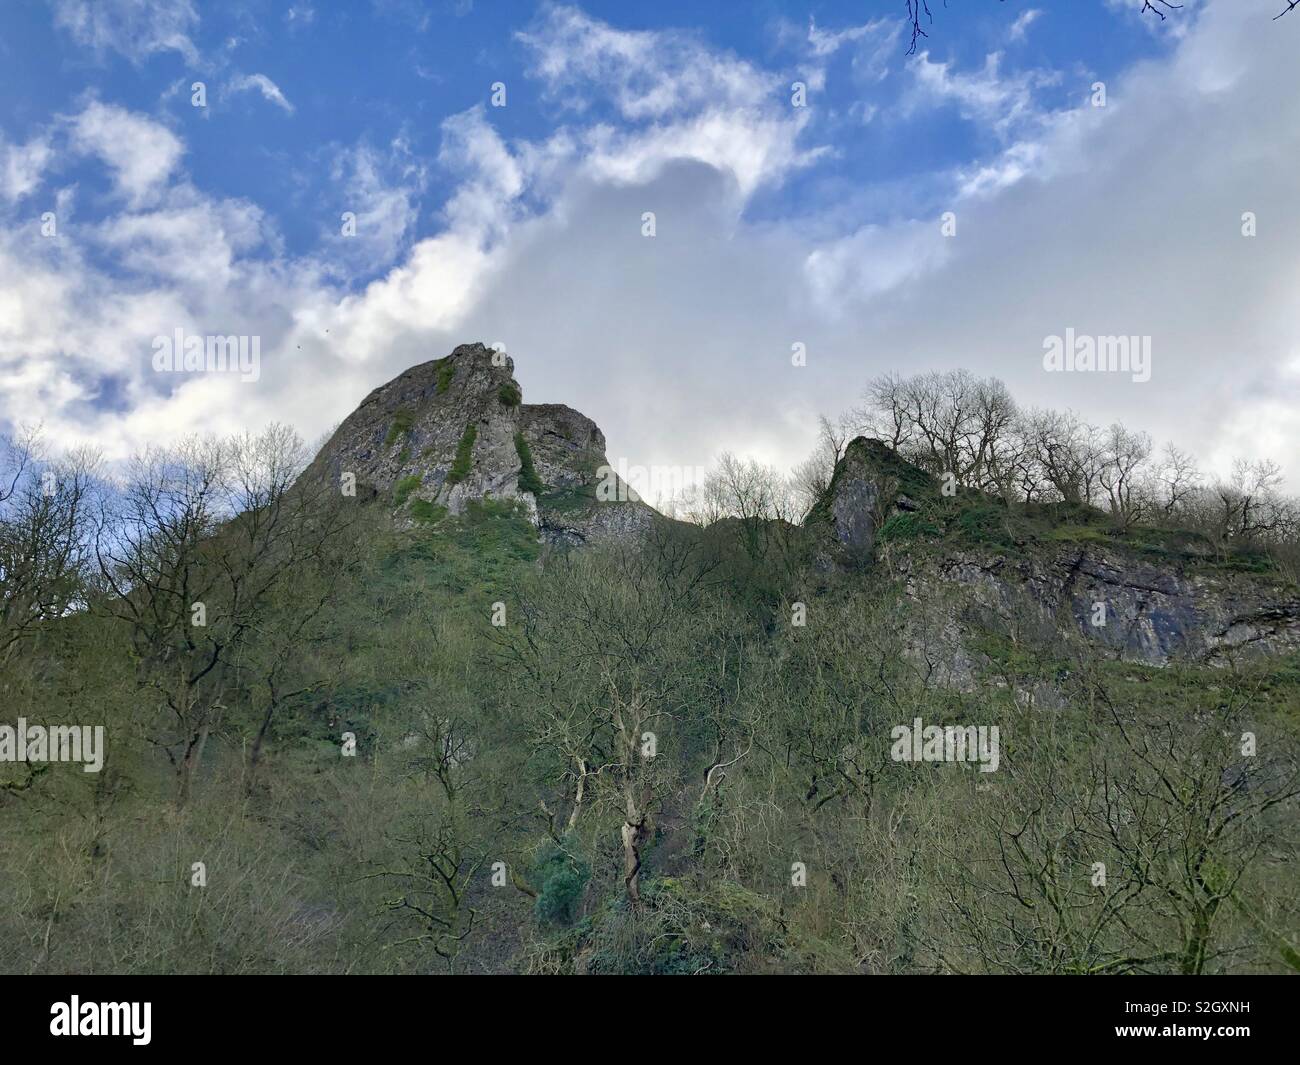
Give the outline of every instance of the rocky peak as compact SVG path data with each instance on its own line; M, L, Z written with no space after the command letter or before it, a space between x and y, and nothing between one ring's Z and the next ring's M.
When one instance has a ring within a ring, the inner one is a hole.
M836 466L825 494L808 516L808 525L821 527L828 534L834 561L853 567L864 565L873 559L877 531L892 514L918 509L917 497L928 497L936 491L931 477L919 468L903 459L884 442L874 438L858 437L849 443Z
M647 525L655 512L637 500L599 501L596 490L602 467L608 467L604 435L592 420L563 404L522 404L522 390L514 376L514 359L481 343L459 345L448 356L414 366L369 394L337 430L314 461L312 472L335 479L350 471L356 478L358 493L391 498L394 506L419 519L440 513L459 514L470 501L490 499L518 501L546 540L569 542L633 534Z

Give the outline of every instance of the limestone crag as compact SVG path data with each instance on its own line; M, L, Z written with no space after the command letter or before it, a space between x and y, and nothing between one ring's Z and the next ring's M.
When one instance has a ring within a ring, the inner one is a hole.
M655 517L655 511L637 500L600 502L595 491L603 467L608 467L604 435L591 419L561 404L524 405L511 358L480 343L461 345L446 357L417 365L370 393L324 445L307 474L339 480L346 472L355 476L358 493L391 498L394 506L413 517L440 513L460 514L472 500L516 501L548 542L571 543L639 535Z

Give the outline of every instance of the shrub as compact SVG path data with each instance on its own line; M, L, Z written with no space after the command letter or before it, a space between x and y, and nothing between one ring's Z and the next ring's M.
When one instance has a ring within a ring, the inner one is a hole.
M986 504L964 508L958 515L956 524L959 535L965 541L994 546L1010 546L1013 542L1006 529L1006 509L992 504Z
M540 495L544 491L544 486L535 468L528 443L522 433L517 432L514 437L516 450L521 464L521 469L518 481L519 488L536 496Z
M522 398L522 394L517 384L512 381L504 382L500 387L498 394L501 403L507 407L514 407L520 404Z
M551 844L540 855L533 874L534 882L541 885L535 905L535 916L541 924L570 925L574 921L590 872L585 862Z

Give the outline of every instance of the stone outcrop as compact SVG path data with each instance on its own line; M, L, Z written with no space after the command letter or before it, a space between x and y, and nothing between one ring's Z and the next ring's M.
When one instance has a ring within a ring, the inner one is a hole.
M932 601L947 595L961 601L955 609L983 611L1000 616L1035 616L1044 628L1076 634L1113 652L1117 658L1160 666L1179 659L1217 663L1237 654L1280 654L1300 650L1300 593L1279 578L1218 567L1190 542L1154 561L1130 545L1097 537L1077 541L1027 540L1003 551L970 542L957 531L941 528L945 515L961 515L961 505L989 507L991 499L967 492L964 502L945 509L934 480L879 441L857 438L846 448L824 497L811 512L808 523L821 537L819 560L824 570L847 569L871 564L881 556L881 531L889 521L915 523L910 536L888 546L890 570L903 578L912 596ZM954 656L953 673L965 672Z
M441 513L460 514L470 502L483 500L516 501L546 541L569 544L639 535L657 516L651 508L634 498L618 498L617 483L608 469L604 435L591 419L561 404L524 404L511 357L477 343L459 346L447 357L416 365L368 395L323 447L307 474L339 481L348 472L355 477L358 494L391 498L393 505L412 517ZM596 490L605 478L614 488L610 501L600 499Z
M943 498L937 481L880 441L860 437L849 443L825 493L806 519L815 564L828 581L887 559L890 571L904 580L910 594L927 602L956 597L960 611L1036 617L1044 627L1080 635L1127 660L1159 665L1184 658L1215 662L1239 653L1277 654L1300 649L1300 594L1275 577L1230 571L1191 549L1152 559L1130 545L1095 535L1078 541L1029 538L998 549L961 535L961 520L994 501L968 491L960 501ZM540 540L559 545L635 540L662 517L619 483L609 466L604 435L592 420L563 404L524 404L511 357L480 344L458 346L449 356L412 367L365 398L327 442L305 476L355 479L357 493L385 502L407 521L437 521L481 500L513 501L536 527ZM952 612L927 622L927 637L951 643L950 672L959 682L973 663L961 640L962 618Z
M916 511L919 505L907 492L930 492L927 474L905 461L880 440L858 437L849 443L836 467L826 493L808 515L807 525L822 536L818 563L823 570L839 567L860 568L874 559L877 532L886 520L895 513Z
M1300 597L1280 581L1177 563L1152 565L1119 548L1091 544L1030 551L1017 560L978 552L946 553L931 570L938 581L966 588L977 603L1002 612L1029 602L1044 620L1068 627L1123 659L1161 666L1176 660L1222 661L1236 653L1276 655L1300 649Z

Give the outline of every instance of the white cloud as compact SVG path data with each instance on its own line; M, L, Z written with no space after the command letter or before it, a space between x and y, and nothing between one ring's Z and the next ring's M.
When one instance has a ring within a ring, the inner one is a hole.
M1099 423L1117 418L1198 451L1209 465L1242 451L1288 464L1298 485L1300 320L1293 312L1300 238L1289 167L1300 148L1300 100L1288 91L1292 40L1256 31L1267 0L1210 4L1173 52L1109 79L1110 105L1045 115L995 63L971 75L925 58L932 87L992 129L1011 114L997 152L949 174L958 235L941 238L938 218L897 215L891 220L823 225L840 205L807 203L798 222L746 219L743 198L809 158L798 119L781 101L703 93L698 71L670 107L662 80L704 46L670 34L637 60L639 41L623 41L655 103L630 130L574 122L537 143L508 140L480 107L446 121L440 164L453 182L438 234L414 242L396 267L356 292L339 282L325 256L290 257L259 236L271 225L251 204L204 196L179 173L180 144L137 173L88 138L125 190L148 190L73 241L42 241L30 227L0 226L0 421L43 416L57 441L96 440L118 455L143 442L198 429L224 431L283 419L313 438L395 373L470 339L506 342L529 400L571 403L605 428L612 453L634 463L703 464L724 448L792 465L814 439L816 413L844 408L873 373L959 367L1003 377L1023 402L1072 407ZM262 335L263 377L255 386L211 376L162 381L148 370L149 338L182 325L191 331ZM1118 376L1043 373L1042 338L1071 327L1082 333L1151 335L1154 377L1144 386ZM340 163L343 179L403 188L402 154L357 151ZM623 77L580 52L543 79L555 93L569 76L609 89L618 107ZM398 197L372 219L405 242L409 201ZM88 124L160 136L156 122L123 112ZM107 412L92 402L101 380L115 379L126 409ZM1240 214L1257 212L1259 237L1241 237ZM658 236L640 236L642 211L657 211ZM807 344L808 366L789 365L793 342Z
M338 202L353 215L355 232L343 235L341 222L327 231L321 257L322 270L339 277L366 274L392 265L402 251L419 215L419 199L427 184L427 167L412 156L408 144L400 138L393 141L386 152L377 150L367 144L336 150L329 174L338 194Z
M780 183L796 169L811 164L825 149L800 149L796 142L807 115L799 111L796 118L768 116L745 112L711 112L642 133L622 133L605 126L594 128L584 142L587 152L585 167L594 177L625 183L643 183L654 179L664 167L680 160L699 161L732 176L741 203L766 182Z
M934 62L927 52L920 52L908 67L913 79L912 91L904 105L909 112L927 105L954 104L964 118L982 123L1003 137L1042 118L1036 98L1036 90L1058 79L1055 75L1033 71L1007 76L1001 73L1003 55L999 52L987 54L982 70L971 72L957 71L951 62Z
M76 42L99 52L114 50L137 63L155 53L175 51L191 63L198 62L198 52L191 38L199 25L199 14L190 0L55 0L55 25L69 33Z
M1025 39L1029 28L1042 14L1041 10L1031 8L1024 11L1016 18L1009 30L1008 36L1011 41L1021 41Z
M112 170L117 192L133 204L141 203L157 191L173 174L184 151L183 143L166 127L153 120L128 111L116 105L93 101L72 119L71 142L74 150L99 157Z
M259 73L249 75L237 76L230 83L230 92L235 93L254 91L260 93L264 99L280 108L288 114L293 114L295 109L291 102L287 99L279 87L266 75Z
M0 134L0 196L12 203L30 194L39 186L43 174L52 158L52 152L48 139L41 137L35 138L22 145L8 144Z
M709 49L687 34L668 31L623 31L590 17L573 6L547 7L533 28L518 37L534 54L533 74L542 79L554 99L578 111L587 108L586 88L595 87L615 104L623 118L638 121L712 108L755 108L771 102L781 83L775 76L738 57Z
M868 82L883 80L888 74L890 61L899 54L899 45L904 25L900 19L878 19L836 31L820 29L810 17L807 38L810 54L817 59L828 59L846 46L852 49L852 69L859 79Z

